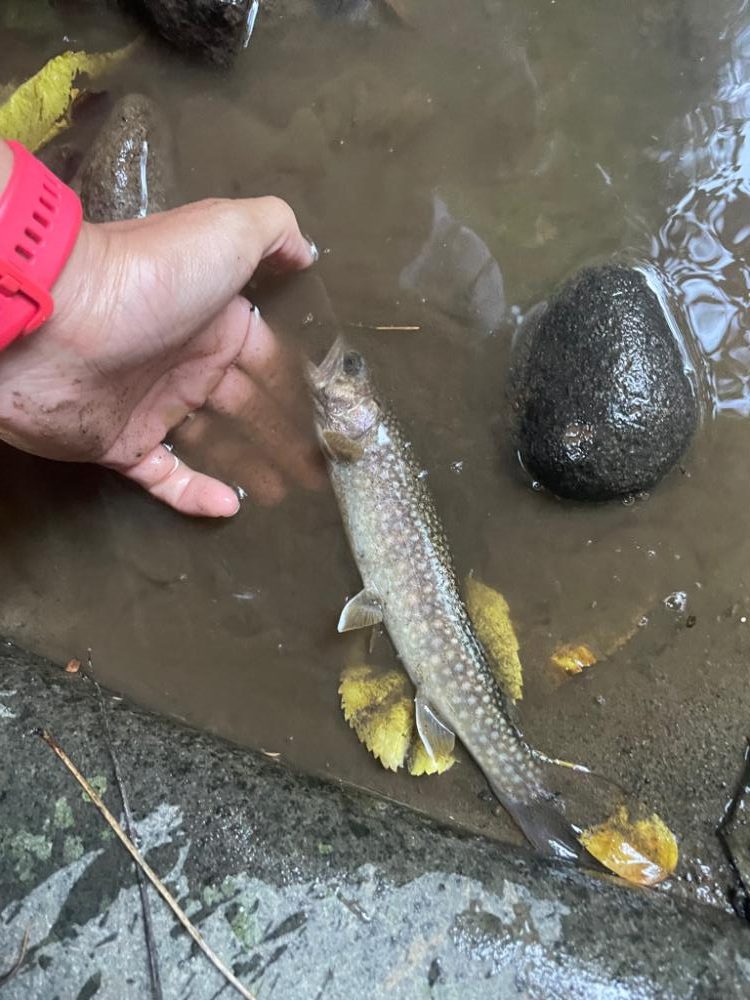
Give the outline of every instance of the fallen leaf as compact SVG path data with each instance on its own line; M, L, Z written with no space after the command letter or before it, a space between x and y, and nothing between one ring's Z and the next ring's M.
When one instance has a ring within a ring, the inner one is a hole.
M571 675L580 673L586 668L594 665L597 661L597 657L590 647L582 643L580 644L565 644L558 647L551 656L551 661L553 665Z
M346 668L342 675L339 690L344 717L364 745L387 769L395 771L403 765L412 742L414 731L414 709L412 695L407 677L399 671L380 672L368 665L357 665Z
M385 768L394 771L406 765L410 773L415 776L443 773L456 761L452 754L439 757L433 761L429 756L416 730L413 690L407 677L403 672L395 670L383 672L369 665L354 665L346 668L342 674L339 692L345 719L354 730L358 738Z
M421 740L418 736L412 745L408 760L408 771L413 776L418 776L444 773L455 763L456 759L452 753L445 755L436 755L434 761L428 754Z
M652 886L662 881L674 872L678 863L679 853L675 836L660 817L654 813L643 819L631 822L626 806L620 806L609 818L602 823L584 830L580 835L579 840L589 853L608 869L629 882L644 886Z
M523 676L522 667L518 653L519 645L511 619L509 606L502 594L469 575L465 582L466 605L478 636L492 661L491 665L495 679L507 697L514 701L521 700L523 696Z
M131 53L136 43L110 53L96 54L68 51L50 60L39 72L19 86L0 106L0 137L21 142L32 151L39 150L69 125L71 108L81 93L76 84L80 76L95 78L115 66Z

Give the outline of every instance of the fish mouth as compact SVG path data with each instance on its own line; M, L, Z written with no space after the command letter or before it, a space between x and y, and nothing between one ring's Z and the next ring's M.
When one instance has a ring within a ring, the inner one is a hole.
M348 348L343 336L339 334L321 363L317 365L310 361L307 362L305 372L307 381L312 391L313 396L317 398L331 380L340 372L344 355Z

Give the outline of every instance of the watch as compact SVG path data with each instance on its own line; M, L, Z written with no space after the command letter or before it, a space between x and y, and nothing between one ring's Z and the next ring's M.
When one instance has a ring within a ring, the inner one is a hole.
M0 350L37 329L52 315L54 308L51 290L69 257L79 234L82 220L82 208L78 196L20 143L12 141L7 143L13 154L13 166L8 182L0 197Z

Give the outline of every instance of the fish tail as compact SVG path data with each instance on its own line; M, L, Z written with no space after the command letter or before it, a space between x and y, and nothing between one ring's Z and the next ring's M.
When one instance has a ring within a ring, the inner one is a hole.
M493 790L536 851L543 856L581 863L586 860L587 852L580 842L577 830L561 811L553 797L535 796L523 801L508 797L501 789L493 786Z
M533 758L535 784L521 800L513 791L518 785L503 787L502 780L492 783L493 790L515 820L529 841L542 855L577 862L595 870L607 869L636 884L653 885L672 874L678 862L678 849L675 837L660 817L615 782L583 766L552 759L530 749Z

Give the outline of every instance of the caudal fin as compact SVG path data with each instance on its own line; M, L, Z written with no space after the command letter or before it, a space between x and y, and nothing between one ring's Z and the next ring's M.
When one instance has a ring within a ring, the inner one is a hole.
M654 885L673 873L678 861L678 849L675 837L660 817L615 783L584 767L550 759L533 752L541 791L520 802L504 788L493 785L494 792L508 810L533 846L543 855L576 862L595 869L604 868L635 884Z
M580 841L576 830L559 810L554 801L543 798L534 798L526 802L521 802L508 799L496 792L506 808L531 844L543 856L572 862L585 863L586 852Z

